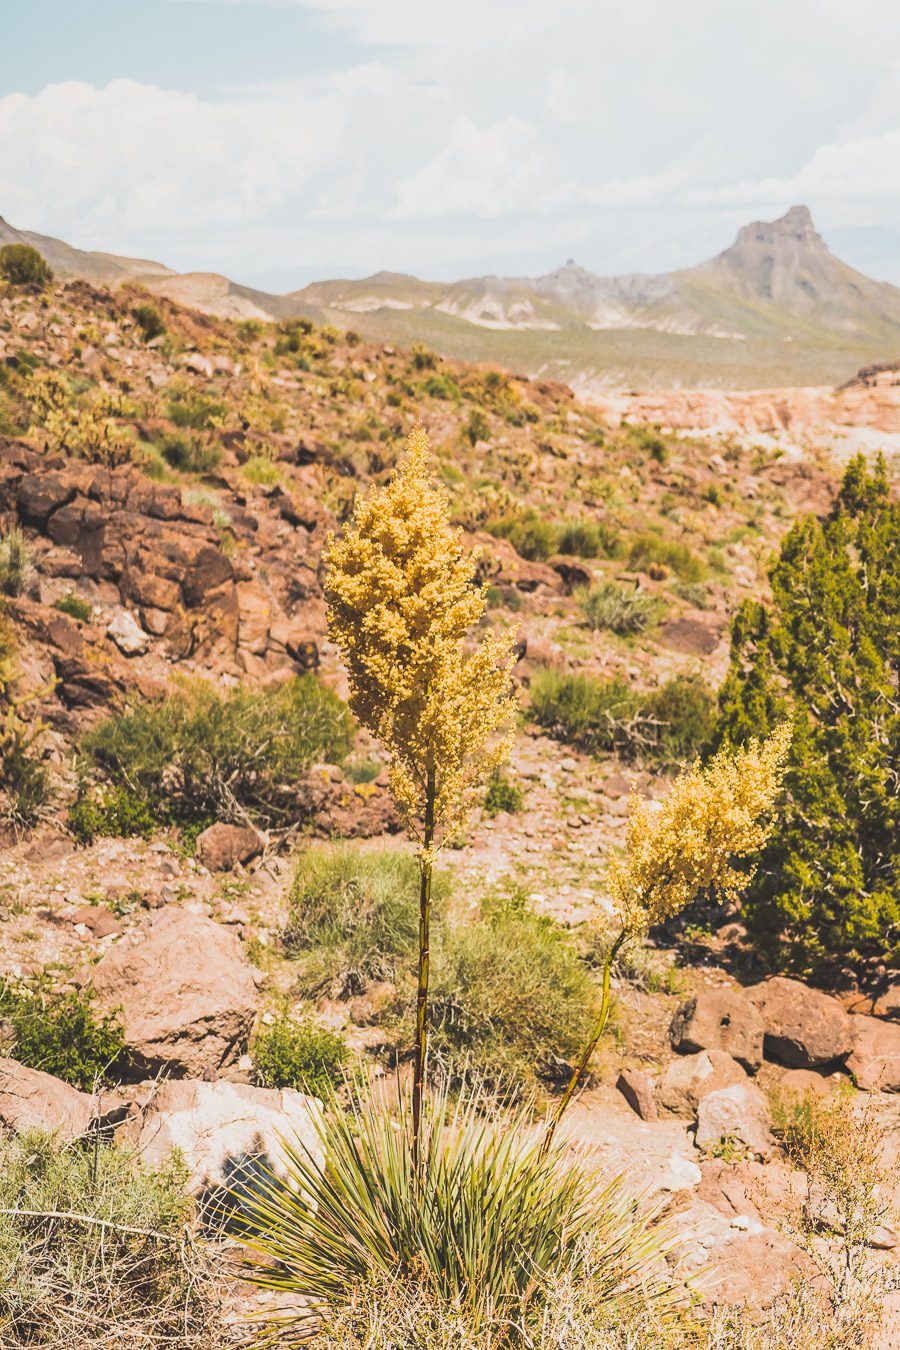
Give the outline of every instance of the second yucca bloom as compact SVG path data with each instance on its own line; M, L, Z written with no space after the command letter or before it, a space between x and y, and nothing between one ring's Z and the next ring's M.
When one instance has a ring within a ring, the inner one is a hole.
M447 831L459 822L472 788L492 772L509 751L508 725L513 704L511 677L513 634L469 636L486 609L485 588L476 583L476 557L465 549L460 530L451 526L447 496L430 484L429 440L419 427L407 439L405 454L388 485L371 492L357 504L352 523L339 539L329 538L325 554L329 631L342 652L348 673L351 706L360 722L376 735L390 755L392 788L409 826L419 840L420 904L417 1016L413 1094L413 1154L417 1155L427 1040L432 867L434 855Z

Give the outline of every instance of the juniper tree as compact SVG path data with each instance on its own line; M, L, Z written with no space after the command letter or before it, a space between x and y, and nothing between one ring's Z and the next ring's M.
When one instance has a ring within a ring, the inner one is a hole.
M808 973L871 959L900 963L900 507L889 492L883 459L870 469L861 455L849 464L833 508L824 520L805 515L787 534L771 571L772 603L744 602L733 621L730 669L721 691L716 745L741 744L749 735L764 735L790 712L794 729L787 773L783 824L764 847L744 904L745 919L759 947L773 965Z

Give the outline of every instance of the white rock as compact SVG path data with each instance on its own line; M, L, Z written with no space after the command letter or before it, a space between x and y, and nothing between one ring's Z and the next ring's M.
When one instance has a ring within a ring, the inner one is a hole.
M119 612L107 627L107 635L125 656L135 656L145 654L150 644L151 638L140 626L132 614L124 610Z

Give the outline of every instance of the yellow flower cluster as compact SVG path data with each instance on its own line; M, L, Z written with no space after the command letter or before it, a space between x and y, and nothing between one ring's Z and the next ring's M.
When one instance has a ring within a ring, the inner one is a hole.
M762 847L773 827L773 808L780 787L791 738L791 725L785 722L762 744L755 740L733 753L719 752L704 769L697 764L682 773L661 805L632 797L624 856L613 857L606 871L607 884L627 937L643 934L649 926L679 913L704 890L713 889L725 897L734 897L748 885L752 873L735 871L731 860L752 855Z
M513 635L486 635L467 645L467 637L486 609L484 589L475 584L475 557L465 551L460 531L450 525L447 499L429 483L429 443L419 427L408 438L405 454L389 484L372 492L356 506L353 522L340 539L329 538L325 555L330 634L341 649L348 670L351 706L359 720L378 737L391 755L392 787L411 827L419 833L426 802L433 801L434 829L450 827L459 817L469 790L508 754L509 737L503 734L512 709L511 675Z

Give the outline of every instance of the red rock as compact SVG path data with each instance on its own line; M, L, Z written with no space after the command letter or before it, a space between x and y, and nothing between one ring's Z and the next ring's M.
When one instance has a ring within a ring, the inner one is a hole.
M850 1019L852 1025L853 1049L846 1064L858 1087L867 1091L900 1092L900 1027L897 1023L874 1017L854 1015Z
M254 828L224 823L216 823L199 834L196 841L196 851L199 861L211 871L218 872L229 871L239 864L246 864L262 852L264 845L263 837Z
M0 1127L15 1133L39 1130L53 1133L60 1145L68 1144L86 1133L95 1114L95 1103L91 1096L48 1074L22 1065L10 1058L0 1058Z
M670 1041L675 1051L692 1053L712 1049L724 1050L752 1073L757 1071L762 1063L763 1047L763 1020L757 1008L741 990L724 988L705 990L679 1007L670 1026Z
M837 1000L794 979L775 977L749 989L746 993L759 1010L765 1026L764 1048L766 1055L791 1067L804 1068L822 1067L846 1058L852 1048L851 1019Z
M616 1083L617 1089L640 1118L646 1121L654 1121L659 1118L655 1099L653 1083L646 1075L637 1069L627 1068L620 1073Z

